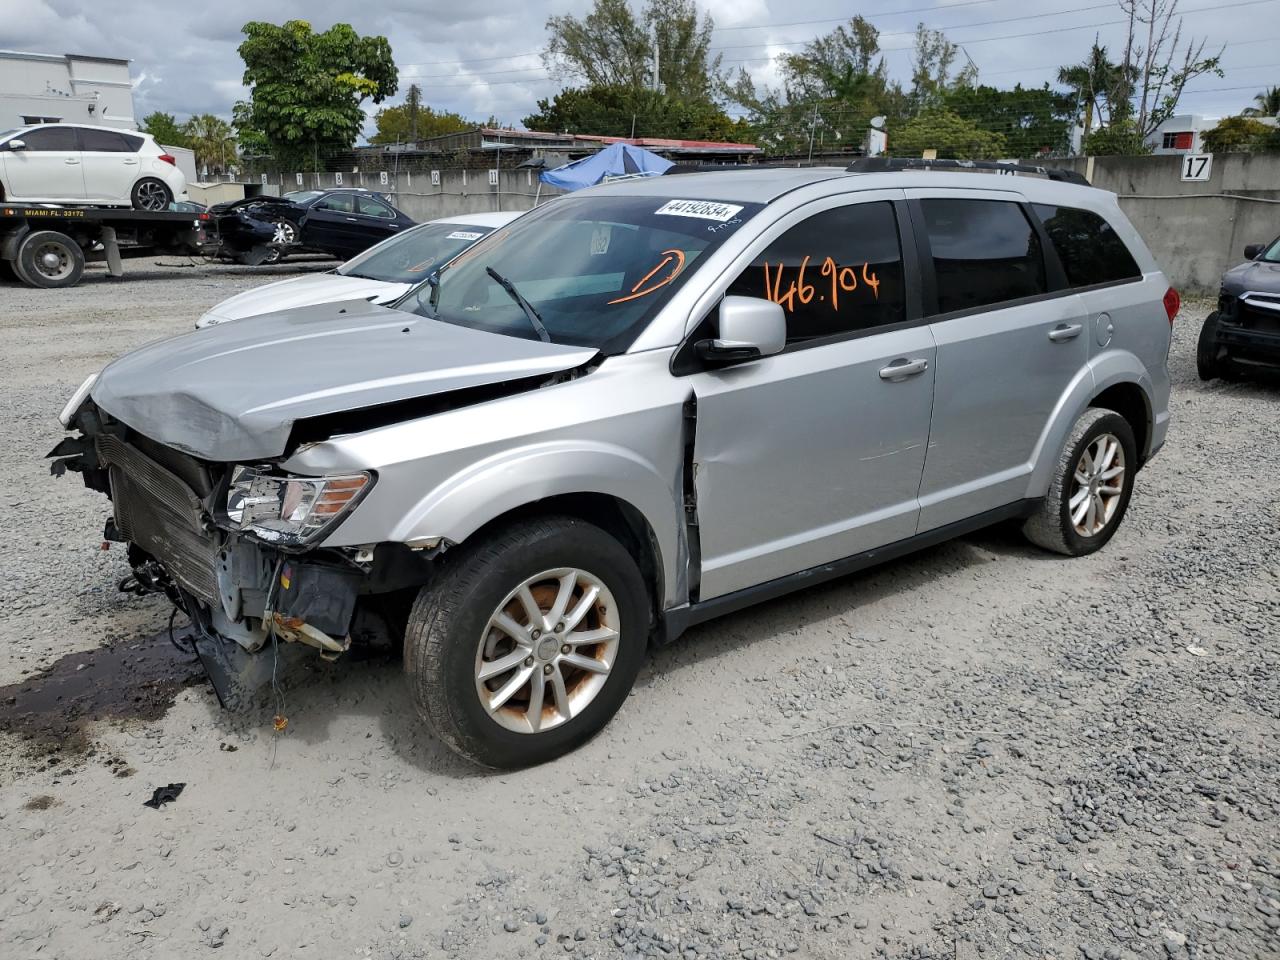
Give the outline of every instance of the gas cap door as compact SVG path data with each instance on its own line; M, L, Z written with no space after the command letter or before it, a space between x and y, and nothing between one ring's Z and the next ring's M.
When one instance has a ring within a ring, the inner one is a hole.
M1099 347L1106 347L1110 342L1114 333L1114 324L1109 314L1105 312L1098 314L1095 320L1095 333L1096 341Z

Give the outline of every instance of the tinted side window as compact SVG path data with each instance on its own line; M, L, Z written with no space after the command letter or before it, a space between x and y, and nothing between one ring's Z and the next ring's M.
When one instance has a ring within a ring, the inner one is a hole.
M126 152L136 152L140 150L144 142L143 138L124 133L119 134L124 142Z
M79 151L75 128L69 127L49 127L30 131L23 134L18 138L24 141L28 150L35 151Z
M1073 288L1117 281L1141 278L1141 270L1124 243L1105 219L1093 212L1070 207L1036 204L1033 208L1043 223Z
M945 313L1001 303L1047 292L1044 262L1038 235L1018 204L1006 201L930 198L921 201L937 281L938 313Z
M888 201L862 203L831 209L810 217L774 240L730 286L728 294L770 299L782 305L787 317L788 343L802 342L896 323L905 319L903 267L899 236L893 206Z
M325 198L315 204L316 208L345 213L354 213L353 198L351 194L336 194Z
M372 198L363 196L357 196L356 201L357 205L357 209L360 214L390 219L395 217L393 211L387 206Z
M129 152L123 136L113 131L82 129L81 134L81 149L85 151L98 152Z

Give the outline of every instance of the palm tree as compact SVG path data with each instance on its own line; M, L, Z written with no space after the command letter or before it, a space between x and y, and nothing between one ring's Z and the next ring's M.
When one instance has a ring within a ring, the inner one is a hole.
M182 128L190 141L191 147L196 155L196 164L198 169L215 169L221 172L225 170L230 160L234 159L236 142L232 128L227 122L209 113L191 117Z
M1280 86L1271 86L1258 93L1254 99L1256 107L1250 107L1241 112L1243 116L1280 117Z
M1089 135L1096 113L1100 115L1103 101L1115 109L1112 101L1122 69L1109 60L1106 48L1095 41L1084 63L1059 68L1057 78L1060 83L1077 90L1078 102L1083 108L1083 131L1082 140Z

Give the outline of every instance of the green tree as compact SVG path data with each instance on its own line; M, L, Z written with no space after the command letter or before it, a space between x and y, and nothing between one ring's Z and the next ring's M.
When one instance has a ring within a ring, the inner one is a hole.
M197 170L206 169L224 173L236 156L236 141L231 125L219 117L209 114L202 114L191 118L184 124L182 129L188 141L187 145L195 152Z
M591 10L580 19L571 15L553 16L545 22L549 37L542 59L554 76L581 82L584 87L646 88L656 86L686 100L710 99L716 89L720 58L711 59L709 50L713 25L710 15L699 16L696 0L646 0L638 17L625 0L596 0ZM658 77L653 77L654 40L658 57Z
M755 139L771 154L805 153L812 141L815 151L858 147L863 141L870 119L878 114L904 120L907 112L906 96L898 85L888 79L886 63L880 54L878 29L858 15L847 23L805 45L799 53L781 55L777 61L783 82L781 88L758 90L744 69L722 86L725 99L744 108Z
M1004 136L1008 157L1029 158L1044 153L1064 153L1069 147L1073 106L1071 98L1050 89L1047 83L1041 88L1024 88L1019 84L1009 91L987 86L960 87L945 94L942 101L946 109L968 120L983 129Z
M538 112L523 119L523 124L531 130L629 137L657 137L733 141L749 134L745 124L735 123L715 104L703 99L688 100L656 91L618 86L596 86L561 90L553 99L538 100Z
M1095 131L1085 140L1083 145L1085 154L1096 156L1121 156L1144 155L1151 153L1151 149L1146 143L1142 133L1134 120L1127 117Z
M141 131L152 135L162 145L181 147L190 147L187 136L172 114L160 112L154 112L144 117L140 125Z
M931 110L941 105L946 95L954 90L972 85L977 79L977 69L960 46L950 41L942 31L930 29L920 22L916 28L912 66L912 84L909 96L912 107L917 111ZM954 70L961 53L965 56L966 65Z
M1250 152L1262 149L1274 128L1251 117L1238 116L1223 118L1216 127L1204 134L1203 139L1204 150L1215 153L1238 152Z
M939 159L997 159L1009 156L1005 136L982 128L973 122L945 109L932 109L922 113L889 131L888 144L892 155L900 157L920 157L925 150L935 149Z
M411 143L419 140L472 129L480 125L456 113L445 111L435 111L432 107L418 105L416 121L411 104L407 100L405 104L383 108L377 111L374 118L378 129L369 141L374 144Z
M1257 117L1280 117L1280 86L1271 86L1258 93L1254 99L1256 106L1248 107L1242 112L1244 116Z
M263 22L249 22L241 29L247 38L238 48L245 65L243 83L251 88L250 101L237 105L236 122L243 142L265 145L276 160L297 168L313 165L319 157L354 145L365 119L361 104L366 98L377 104L396 92L398 77L388 40L382 36L360 37L349 24L337 24L322 33L315 33L307 21L291 20L281 26Z

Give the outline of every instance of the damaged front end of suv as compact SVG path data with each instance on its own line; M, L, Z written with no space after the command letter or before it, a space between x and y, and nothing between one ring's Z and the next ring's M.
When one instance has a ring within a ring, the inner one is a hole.
M391 540L404 503L394 503L364 527L380 536L356 543L333 534L379 487L377 464L367 463L315 473L299 467L299 454L319 452L330 436L368 430L544 385L578 366L592 352L495 337L513 348L505 355L459 370L456 356L476 351L467 340L481 335L362 302L318 306L272 316L252 331L211 331L215 337L189 335L151 345L117 361L81 385L60 416L68 435L51 452L53 474L80 473L86 486L109 496L113 509L102 536L126 546L133 575L121 588L140 593L163 593L191 620L197 650L223 706L245 707L272 676L278 642L307 645L325 659L336 659L356 645L389 649L416 590L429 580L434 559L449 543L438 536Z

